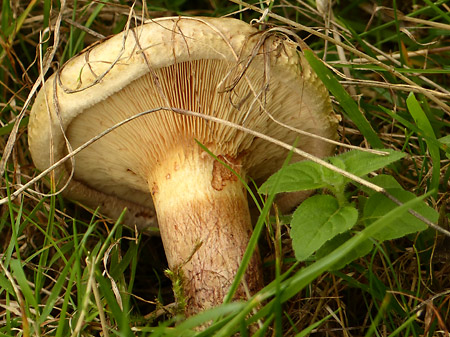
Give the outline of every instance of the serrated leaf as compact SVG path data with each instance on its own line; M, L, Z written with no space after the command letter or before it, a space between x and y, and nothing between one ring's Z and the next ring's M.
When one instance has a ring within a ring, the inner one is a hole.
M322 188L328 188L344 186L349 180L341 175L319 164L309 161L303 161L291 164L283 168L283 173L277 172L268 179L260 188L261 193L267 193L279 178L275 193L301 191ZM358 176L363 176L390 164L404 157L406 154L396 151L382 149L390 154L384 156L377 154L355 150L352 150L345 153L328 159L333 165L345 170Z
M367 180L371 181L370 182L384 188L385 189L402 189L402 186L398 183L396 179L390 175L382 174L381 174ZM361 189L370 196L376 193L375 191L369 188L362 186Z
M342 154L336 158L340 158L345 164L345 170L358 176L362 176L366 175L371 172L378 170L406 156L404 153L388 149L382 149L381 151L389 153L386 155L380 155L375 153L358 151L359 150L352 150ZM333 163L334 158L330 161Z
M410 234L425 230L428 226L410 213L406 213L400 217L393 223L382 231L376 234L374 238L380 241L395 239ZM398 206L397 204L380 193L374 193L366 202L364 209L364 221L367 227ZM434 209L422 202L413 207L415 211L433 222L437 222L439 215ZM389 189L386 191L404 203L417 197L412 193L399 189Z
M301 261L307 258L317 250L327 241L339 234L353 227L357 221L358 213L354 207L350 206L346 206L340 207L337 200L333 197L329 195L316 195L304 201L296 210L293 215L291 226L291 231L292 245L297 259Z
M324 180L324 171L329 169L320 166L320 165L310 161L302 161L287 166L283 168L283 172L278 171L273 175L260 187L260 192L265 193L270 190L277 180L279 175L280 180L278 182L277 187L274 193L289 192L307 190L322 188L328 184Z

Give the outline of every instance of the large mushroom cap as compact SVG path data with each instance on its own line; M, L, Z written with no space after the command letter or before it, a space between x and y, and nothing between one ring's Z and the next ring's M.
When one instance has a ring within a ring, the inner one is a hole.
M45 169L68 152L63 129L72 148L76 148L100 132L137 113L159 107L171 106L211 115L239 124L292 144L298 135L287 130L269 118L267 112L280 122L328 138L336 138L336 119L326 90L297 49L295 44L284 37L263 33L241 21L229 18L177 18L158 19L108 39L88 49L65 64L59 72L48 79L37 97L32 110L29 126L29 142L33 160L39 169ZM74 174L64 195L93 207L100 206L100 211L116 218L124 207L128 207L126 222L145 230L156 225L152 198L148 190L150 171L157 166L182 143L190 144L196 139L222 158L238 158L247 175L258 181L266 178L279 168L287 153L278 147L225 125L197 118L177 115L169 110L146 115L115 130L75 156ZM299 147L318 156L329 155L334 147L316 139L300 136ZM57 176L66 180L71 170L71 162L57 169Z

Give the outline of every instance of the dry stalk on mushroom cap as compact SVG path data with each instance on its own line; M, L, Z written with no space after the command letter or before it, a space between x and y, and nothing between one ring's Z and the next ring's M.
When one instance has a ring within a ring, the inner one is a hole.
M284 37L262 32L239 20L210 18L162 18L124 32L90 48L66 63L59 72L48 79L36 99L30 120L29 141L34 162L38 168L45 169L68 152L115 124L138 113L164 106L194 111L238 124L292 144L298 135L283 128L283 124L335 140L337 119L333 113L327 91L298 51L295 44ZM128 209L126 224L145 230L155 225L154 216L155 212L170 269L180 271L187 306L185 311L188 316L221 303L233 280L252 232L245 186L239 178L199 146L196 140L229 165L244 179L263 180L278 169L286 156L287 152L250 134L199 118L177 114L169 109L144 116L118 128L76 155L73 162L58 168L55 175L59 181L67 180L72 169L74 174L63 194L83 202L113 217L117 216L125 205ZM243 279L252 294L262 287L260 259L256 251ZM334 146L312 138L301 135L298 147L317 156L331 155ZM235 299L247 297L242 284L236 294ZM266 112L282 123L274 123Z

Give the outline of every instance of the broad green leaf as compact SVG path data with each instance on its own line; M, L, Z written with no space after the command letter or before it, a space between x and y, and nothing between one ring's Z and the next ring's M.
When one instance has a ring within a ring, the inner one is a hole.
M371 240L366 240L361 243L355 247L344 256L331 267L329 268L332 270L338 270L344 268L348 264L353 261L368 254L373 249L373 244ZM347 232L340 234L328 241L320 248L316 254L316 258L319 259L326 256L339 247L352 237L351 233L347 231Z
M345 169L349 172L361 177L369 173L377 170L387 166L392 163L406 156L404 153L388 149L382 149L382 151L389 153L388 155L381 155L373 153L354 150L352 150L342 154L335 158L340 158L345 164ZM333 164L334 157L330 160Z
M373 237L380 241L393 239L397 238L426 229L426 225L411 214L405 214L397 221L378 234ZM370 224L398 206L393 202L382 194L374 192L373 190L367 189L370 196L365 204L364 213L366 224ZM400 184L391 176L387 175L380 175L370 179L371 182L383 187L391 194L403 202L413 199L415 195L402 189ZM371 251L373 244L369 239L356 247L346 256L345 256L332 267L336 270L343 268L344 266L357 258L364 256ZM347 232L335 237L324 244L317 252L316 257L320 258L326 255L338 247L344 242L351 237L351 233ZM420 203L415 206L414 210L433 221L437 221L438 215L436 211L424 203ZM366 218L366 212L371 212L370 218Z
M296 210L293 215L290 234L292 239L292 244L297 260L301 261L306 259L318 249L327 241L339 234L353 227L357 221L358 213L354 207L350 206L339 207L338 201L333 197L329 195L316 195L304 201Z
M360 110L356 103L330 71L316 56L311 50L305 50L304 55L307 60L320 79L331 92L339 102L345 112L356 125L363 135L374 148L382 148L383 144L380 140L370 124Z
M272 189L279 176L279 179L276 190L272 191L275 193L316 189L325 187L327 185L323 178L324 178L324 170L331 171L311 161L302 161L286 166L281 174L280 170L273 175L259 188L262 193L266 193ZM338 176L337 172L335 176Z
M428 226L410 213L406 213L397 219L391 225L384 228L384 230L377 233L374 238L380 241L395 239L410 234L425 230ZM387 213L399 206L381 193L374 193L366 202L364 209L364 221L367 227L382 217ZM437 222L439 215L434 209L422 202L415 205L413 210L430 220L434 222ZM415 198L415 194L399 189L388 189L387 191L402 202L406 202Z
M420 130L428 137L425 138L432 161L433 165L432 172L431 187L436 190L436 194L439 188L440 170L440 155L439 146L436 145L436 137L434 131L428 118L418 102L415 97L413 93L411 93L406 100L409 112L415 121ZM432 139L434 141L429 143L428 138Z
M390 175L385 174L381 174L374 177L368 179L370 182L375 184L386 189L402 189L402 186L398 183L396 179ZM372 194L378 193L373 190L363 186L362 190L369 195L374 195Z
M260 188L261 193L267 193L278 179L278 184L275 193L288 192L307 190L322 188L330 188L344 186L349 180L337 173L316 163L309 161L296 162L285 167L282 174L280 171L271 176ZM405 154L391 150L382 149L389 155L382 155L354 150L349 151L345 153L328 159L333 165L345 170L358 176L363 176L390 164L404 157Z

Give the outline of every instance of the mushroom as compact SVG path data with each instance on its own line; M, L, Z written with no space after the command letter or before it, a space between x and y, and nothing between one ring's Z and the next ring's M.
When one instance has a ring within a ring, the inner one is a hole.
M46 81L33 106L29 124L29 146L36 168L46 169L54 162L108 128L138 113L163 107L161 111L150 113L124 124L92 144L54 171L61 187L67 181L64 195L93 207L100 206L100 211L115 218L127 207L126 224L146 230L158 225L170 269L179 271L186 304L185 312L188 316L222 303L234 278L252 233L252 227L245 185L241 179L260 182L279 169L287 154L285 150L226 124L192 116L177 114L172 108L193 111L240 125L292 144L298 135L271 119L320 136L335 139L337 123L327 91L298 50L295 43L283 36L261 32L244 22L230 18L199 18L178 17L157 19L96 44L70 60ZM234 298L247 298L246 288L252 295L263 287L260 254L255 252ZM333 146L311 137L300 136L299 147L317 156L331 155ZM199 143L215 154L210 156ZM239 177L220 162L225 162Z

